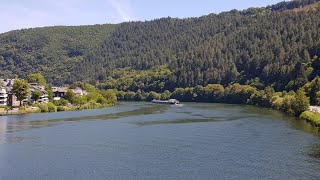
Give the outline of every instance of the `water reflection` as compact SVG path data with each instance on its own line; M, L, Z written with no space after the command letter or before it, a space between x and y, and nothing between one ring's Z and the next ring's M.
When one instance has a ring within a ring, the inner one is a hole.
M212 122L231 121L236 121L236 120L252 118L257 117L255 116L242 116L224 117L207 117L200 115L196 115L194 116L199 118L182 119L166 120L157 120L134 122L134 124L142 126L154 125L167 124L179 124L196 123L203 123Z
M5 115L0 122L0 144L6 143L6 138L5 134L7 130L7 118Z
M247 106L241 109L243 113L252 114L257 114L261 116L262 115L267 117L268 116L272 117L273 119L285 121L291 128L305 132L307 132L317 136L320 136L320 128L316 127L313 126L309 123L303 120L296 117L293 117L289 116L282 112L266 108L262 108L251 106Z
M243 106L224 104L187 103L183 108L173 108L172 106L160 105L152 105L146 106L146 104L137 104L133 105L139 109L137 109L121 112L98 115L66 118L60 118L45 120L32 120L12 121L8 121L8 116L0 118L0 143L7 143L6 133L39 128L54 126L62 123L69 122L97 120L106 120L145 115L162 114L161 119L159 115L154 119L152 118L147 120L130 122L133 124L140 126L145 126L165 124L203 123L210 122L233 121L244 119L246 120L250 119L258 120L262 116L266 117L270 116L273 120L283 120L292 128L306 132L311 133L316 136L320 136L320 128L315 128L308 123L297 118L287 116L283 113L265 108L259 108L251 106ZM12 140L14 141L18 141L22 139L17 137ZM52 114L52 116L58 116L58 114ZM117 108L126 107L122 105Z
M4 138L4 144L0 144L0 176L4 179L50 179L98 179L102 177L110 177L110 179L151 179L155 177L162 179L208 179L208 177L217 177L217 179L261 179L268 177L275 179L319 179L320 173L320 151L318 132L304 121L289 117L276 111L246 106L207 104L188 103L182 108L175 108L163 105L152 105L145 103L125 103L112 108L88 111L44 114L37 114L21 116L0 117L0 136ZM56 126L53 128L36 129L49 126ZM23 141L23 143L9 143ZM313 132L312 135L304 132Z
M13 132L31 129L47 127L52 126L66 122L86 121L95 120L108 120L121 118L135 116L153 114L159 114L164 112L168 107L169 106L161 105L154 105L156 106L147 107L143 107L139 109L123 112L107 114L100 115L94 116L86 116L70 118L55 119L47 120L25 121L15 122L9 123L6 121L1 125L3 126L0 130L0 134L1 132L4 134L9 132Z
M311 146L310 146L307 152L309 156L319 159L320 159L320 144L316 144Z

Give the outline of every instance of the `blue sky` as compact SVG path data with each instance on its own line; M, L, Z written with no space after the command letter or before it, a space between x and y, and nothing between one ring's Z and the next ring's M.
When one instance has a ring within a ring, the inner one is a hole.
M164 17L177 17L181 18L188 17L197 17L213 13L217 13L233 9L245 9L251 7L260 7L273 4L284 0L1 0L0 5L0 33L6 32L11 30L34 27L52 26L59 25L86 25L112 23L118 23L126 21L149 20Z

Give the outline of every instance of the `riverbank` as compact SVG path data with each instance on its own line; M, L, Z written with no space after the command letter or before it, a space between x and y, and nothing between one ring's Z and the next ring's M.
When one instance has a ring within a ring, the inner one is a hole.
M86 105L76 106L71 105L67 106L51 106L47 104L37 105L37 107L17 108L11 109L13 110L8 110L5 108L0 108L0 116L13 115L25 114L38 113L58 112L67 111L76 111L88 109L99 109L112 106L116 104L113 104L103 105L96 103L95 103L84 104ZM320 107L316 106L310 106L308 111L303 112L299 117L304 120L305 120L315 127L320 127Z
M5 108L0 108L0 116L17 115L25 114L42 113L60 112L69 111L75 111L91 109L99 109L109 107L116 105L117 104L103 104L105 105L100 104L96 104L90 103L92 104L87 104L80 106L75 106L71 105L67 106L52 106L45 104L38 105L38 107L33 106L31 107L25 107L9 109L8 110Z
M316 127L320 127L320 107L318 106L310 106L308 111L303 112L299 117L302 119L306 120L308 122L312 125Z
M303 112L300 116L300 118L305 120L311 124L316 127L320 127L320 113L311 111L307 111Z
M11 115L21 114L20 113L18 108L11 109L13 110L9 110L6 108L0 108L0 116Z

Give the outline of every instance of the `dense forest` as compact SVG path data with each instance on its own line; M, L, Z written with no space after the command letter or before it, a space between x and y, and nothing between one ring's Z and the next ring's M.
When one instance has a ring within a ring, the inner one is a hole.
M263 8L251 8L241 11L234 10L227 12L200 17L183 19L165 18L144 22L131 22L114 25L104 25L69 27L53 27L29 29L5 33L0 35L0 77L11 77L16 76L24 78L28 73L42 72L50 83L58 85L80 81L107 84L117 68L130 68L134 70L148 70L157 66L165 66L169 68L170 74L165 84L166 88L172 90L176 87L193 87L197 85L204 86L215 83L227 86L231 83L252 84L261 89L267 86L271 86L278 90L296 90L316 77L320 72L313 68L318 66L318 58L315 56L320 54L320 15L319 0L297 0L281 3Z
M117 25L96 25L94 26L62 27L50 27L29 29L13 31L6 33L0 35L0 78L12 78L17 77L24 78L31 73L41 72L46 78L48 82L59 85L67 83L70 76L77 76L77 74L73 74L73 70L82 63L85 54L97 48L103 41L109 37Z

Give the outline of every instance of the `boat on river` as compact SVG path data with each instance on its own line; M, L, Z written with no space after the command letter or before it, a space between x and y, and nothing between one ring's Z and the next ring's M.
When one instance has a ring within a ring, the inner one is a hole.
M176 105L180 103L179 101L175 99L163 100L154 100L156 99L152 100L152 103L161 104L167 104Z

